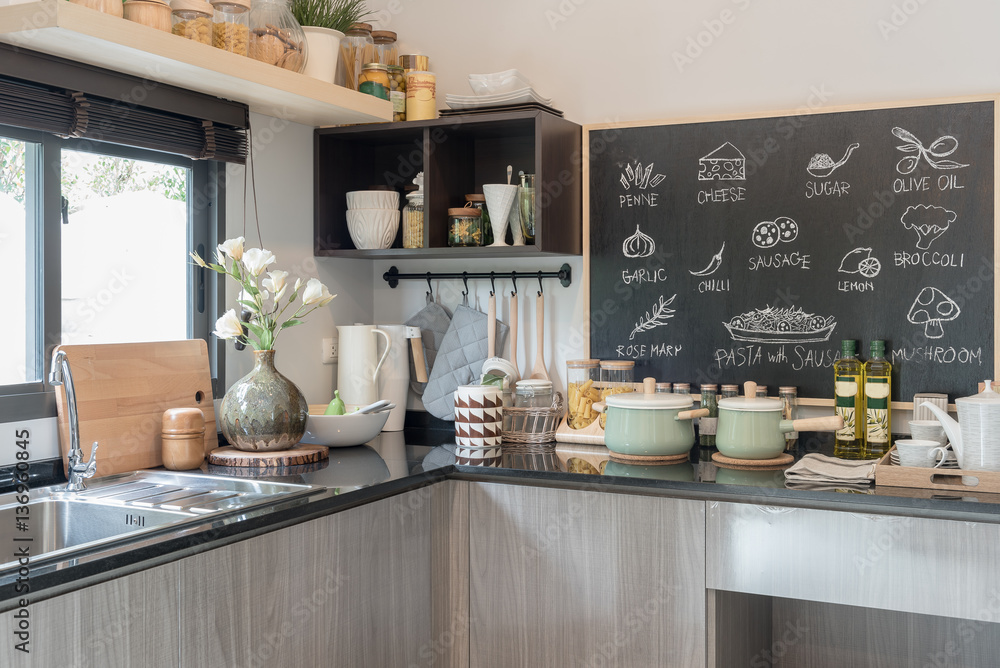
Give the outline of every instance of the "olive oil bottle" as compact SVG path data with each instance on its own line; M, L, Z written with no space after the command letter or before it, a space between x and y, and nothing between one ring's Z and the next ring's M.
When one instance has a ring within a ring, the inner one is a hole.
M891 365L885 358L885 342L880 340L871 341L871 356L864 366L865 408L865 458L877 458L883 456L891 448Z
M864 443L865 414L863 377L864 367L855 355L856 349L855 340L842 340L841 345L841 357L834 364L835 386L835 406L836 414L843 418L845 426L836 432L835 441L834 456L846 459L861 459L865 458Z

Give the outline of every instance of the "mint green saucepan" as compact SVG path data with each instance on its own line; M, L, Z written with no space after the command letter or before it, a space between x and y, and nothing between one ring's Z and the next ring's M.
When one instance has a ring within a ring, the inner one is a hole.
M693 399L687 395L655 394L655 378L646 378L643 382L644 393L623 393L609 396L603 409L607 415L605 430L605 444L612 452L636 456L660 457L684 454L691 449L695 441L693 418L709 415L707 409L691 410Z
M720 453L728 457L750 460L774 459L785 450L785 433L793 431L832 431L843 427L843 419L838 416L832 416L794 420L782 420L782 403L781 399L756 397L756 382L745 382L745 396L726 398L718 402L719 412L716 439L716 444Z

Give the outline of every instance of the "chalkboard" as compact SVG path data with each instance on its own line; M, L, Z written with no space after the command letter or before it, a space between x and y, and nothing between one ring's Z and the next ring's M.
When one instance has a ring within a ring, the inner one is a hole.
M730 383L754 380L776 394L778 385L796 385L800 397L832 398L832 367L844 338L858 340L860 358L867 359L871 339L884 339L893 369L893 400L910 402L915 392L947 392L951 399L976 392L976 382L994 377L996 97L957 103L936 102L774 117L588 128L590 355L599 359L635 359L637 379L649 375L666 382Z

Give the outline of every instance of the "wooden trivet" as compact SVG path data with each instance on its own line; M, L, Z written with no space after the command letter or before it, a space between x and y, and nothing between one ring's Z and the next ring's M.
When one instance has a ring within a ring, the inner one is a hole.
M234 467L252 467L261 468L300 465L321 461L328 458L329 447L317 445L302 445L288 450L255 452L243 451L231 446L217 448L209 454L209 462L216 465Z
M689 459L689 453L684 453L676 455L643 456L639 455L631 455L614 452L610 452L610 459L619 463L632 464L655 464L674 463Z
M785 468L794 462L794 457L788 453L783 453L776 458L760 460L753 460L733 458L725 456L718 452L714 452L712 456L713 461L725 468L753 470L768 470Z

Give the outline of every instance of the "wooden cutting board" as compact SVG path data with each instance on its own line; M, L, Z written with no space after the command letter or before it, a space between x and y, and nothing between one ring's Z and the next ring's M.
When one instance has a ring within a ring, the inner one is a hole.
M99 441L96 477L162 465L161 446L162 413L168 408L197 407L204 413L206 427L205 440L206 455L218 446L207 344L202 339L143 343L58 346L68 357L75 388L80 429L80 446L89 461L92 442ZM65 469L70 442L64 387L56 386L60 447Z

